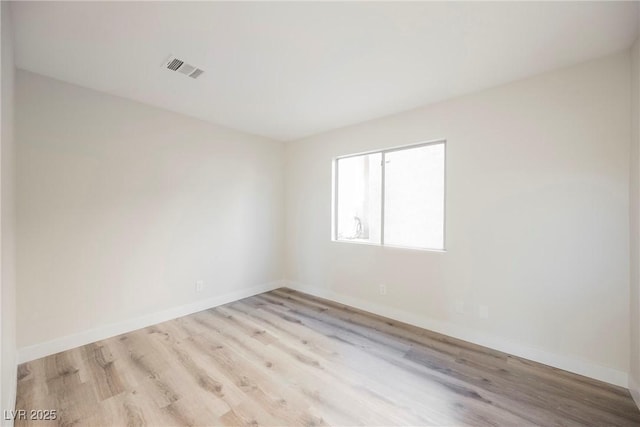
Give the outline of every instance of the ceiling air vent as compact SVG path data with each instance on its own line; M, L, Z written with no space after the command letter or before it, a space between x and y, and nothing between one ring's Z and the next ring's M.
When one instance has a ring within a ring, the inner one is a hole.
M184 61L173 56L171 56L164 62L164 67L170 70L179 72L188 76L192 78L197 78L205 72L203 70L185 62Z

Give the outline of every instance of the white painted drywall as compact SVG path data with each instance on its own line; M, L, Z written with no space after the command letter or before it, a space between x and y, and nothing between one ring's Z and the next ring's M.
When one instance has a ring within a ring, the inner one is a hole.
M1 97L0 108L1 112L0 181L0 245L0 305L1 309L0 322L1 331L0 352L0 411L14 409L16 393L16 298L15 255L15 235L14 148L14 70L10 2L2 2L0 6L1 58L0 78L1 82ZM12 420L0 415L2 419L2 426L14 424Z
M631 142L630 165L630 284L630 351L629 389L636 402L640 407L640 40L637 40L631 49L631 95L632 99L631 108Z
M22 348L51 341L72 342L64 339L97 329L118 330L121 323L180 307L193 307L201 301L213 299L220 295L237 294L281 279L283 244L283 143L233 131L181 115L18 70L16 88L18 256L18 346ZM196 293L197 280L204 280L204 292Z
M629 216L630 56L625 52L456 99L286 144L286 274L292 285L403 317L481 343L488 344L625 386L629 364ZM447 142L447 253L428 252L335 242L330 240L331 216L332 157L342 155L444 138ZM480 305L489 306L489 319L480 319L477 314ZM378 295L379 284L387 284L387 296ZM464 302L464 315L455 311L457 301Z

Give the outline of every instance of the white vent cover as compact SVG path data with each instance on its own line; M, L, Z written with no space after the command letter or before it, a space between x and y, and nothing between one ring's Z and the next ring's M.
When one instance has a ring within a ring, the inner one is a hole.
M187 63L186 62L171 55L164 63L163 67L172 71L176 71L186 75L192 78L197 78L205 72L203 70Z

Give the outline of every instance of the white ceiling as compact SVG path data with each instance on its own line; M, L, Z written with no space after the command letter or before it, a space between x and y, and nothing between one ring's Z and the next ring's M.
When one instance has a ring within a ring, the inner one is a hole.
M255 134L282 140L290 140L394 113L628 48L636 36L638 11L636 2L557 2L499 3L466 2L442 3L357 2L345 3L313 2L238 2L234 3L192 2L22 2L13 4L17 67L76 84L129 98ZM170 53L206 71L197 81L160 66Z

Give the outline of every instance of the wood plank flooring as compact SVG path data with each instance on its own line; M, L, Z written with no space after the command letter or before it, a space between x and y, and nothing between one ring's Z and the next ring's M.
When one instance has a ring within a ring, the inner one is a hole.
M337 304L286 289L281 289L36 360L19 366L17 410L56 409L58 416L56 421L16 420L16 426L36 425L137 426L199 426L212 425L255 426L383 425L564 426L621 426L640 425L640 415L627 390Z

